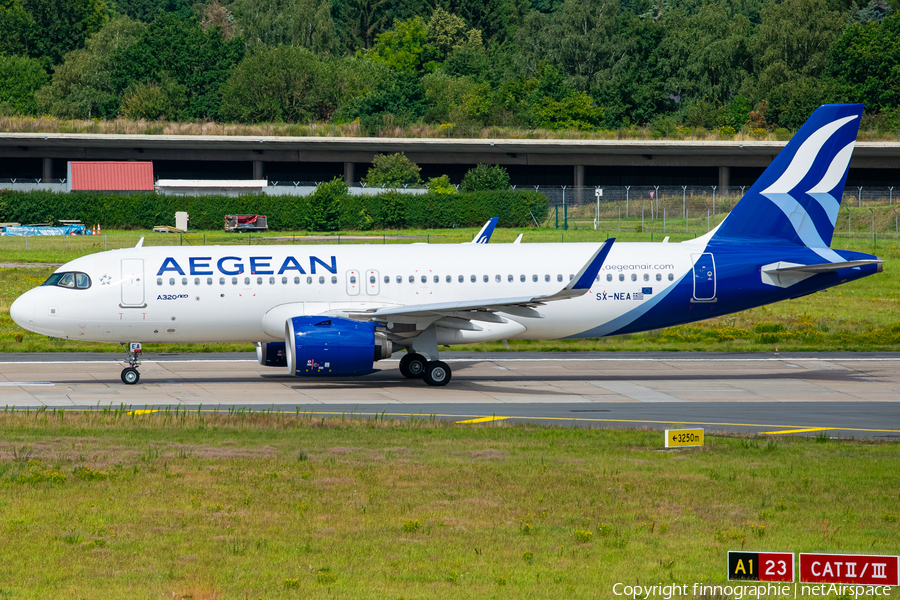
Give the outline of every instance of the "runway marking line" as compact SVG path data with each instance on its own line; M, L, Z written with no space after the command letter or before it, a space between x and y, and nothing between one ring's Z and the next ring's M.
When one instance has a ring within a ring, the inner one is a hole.
M456 421L457 424L470 424L490 422L503 420L511 418L510 417L500 416L492 416L490 417L484 417L466 420Z
M827 431L837 429L833 427L812 427L814 428L797 429L783 430L779 431L761 432L761 434L766 435L775 435L782 434L801 433L819 431Z
M142 415L155 413L160 411L158 410L140 409L142 410L133 410L126 414L133 415Z

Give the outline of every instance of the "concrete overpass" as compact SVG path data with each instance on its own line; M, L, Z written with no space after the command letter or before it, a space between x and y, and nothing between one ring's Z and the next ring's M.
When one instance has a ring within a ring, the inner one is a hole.
M548 183L577 187L610 184L614 178L667 177L673 180L688 177L701 178L707 183L718 183L719 190L753 181L787 143L775 141L736 141L489 139L312 137L281 137L265 136L0 133L0 177L64 178L67 160L153 160L160 176L177 176L180 171L194 175L227 172L231 178L288 180L312 174L317 180L342 173L348 182L355 182L376 154L402 152L423 168L423 176L447 173L454 179L473 165L481 163L506 165L515 184L535 184L529 180L542 173L554 180ZM900 142L858 142L854 153L849 184L894 185L900 166Z

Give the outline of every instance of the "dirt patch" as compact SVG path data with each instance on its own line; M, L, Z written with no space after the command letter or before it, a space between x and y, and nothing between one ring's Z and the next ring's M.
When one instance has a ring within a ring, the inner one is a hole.
M352 448L342 447L333 447L328 449L329 453L337 455L343 455L352 453L354 451Z
M489 448L487 449L473 451L469 452L469 456L473 458L483 458L492 459L504 457L508 455L508 452L495 449Z

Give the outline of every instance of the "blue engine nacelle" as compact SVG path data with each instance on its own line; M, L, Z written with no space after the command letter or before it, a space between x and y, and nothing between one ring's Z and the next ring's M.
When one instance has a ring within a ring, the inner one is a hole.
M353 321L349 319L319 316L293 317L286 322L286 362L290 374L300 376L355 376L373 372L373 362L391 356L391 342L382 333L377 332L374 323Z
M282 367L287 366L287 356L285 343L281 342L262 342L257 344L256 350L259 363L262 365L272 367Z

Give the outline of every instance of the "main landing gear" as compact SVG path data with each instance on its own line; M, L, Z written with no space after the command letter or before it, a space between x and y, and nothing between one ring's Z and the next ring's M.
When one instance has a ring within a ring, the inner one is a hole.
M446 385L450 382L452 374L450 367L446 363L437 360L433 361L428 361L425 356L415 353L408 353L401 359L399 368L403 376L410 379L423 379L426 384L433 386L442 386Z
M133 385L138 383L140 379L140 374L136 368L140 366L142 349L140 342L132 342L128 344L122 343L123 348L126 348L128 355L125 361L129 366L124 369L121 373L121 378L122 382L128 385Z

